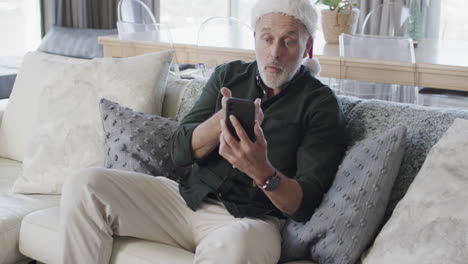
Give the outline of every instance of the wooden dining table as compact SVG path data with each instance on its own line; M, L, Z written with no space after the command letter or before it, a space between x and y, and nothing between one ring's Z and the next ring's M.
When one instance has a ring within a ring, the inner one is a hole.
M367 60L363 59L339 57L339 44L327 44L319 33L314 42L314 56L319 59L322 69L320 77L343 78L355 80L389 83L464 91L468 91L468 42L444 40L425 40L419 43L415 50L415 64L392 61ZM235 60L243 60L248 61L255 60L255 56L253 38L248 40L248 47L241 49L227 45L219 47L205 45L197 45L197 32L192 28L172 29L172 43L164 40L158 41L121 40L117 35L99 37L99 43L104 46L104 57L124 57L159 51L171 48L175 49L178 63L187 63L194 64L209 61L219 64ZM214 38L219 37L218 33L213 35Z

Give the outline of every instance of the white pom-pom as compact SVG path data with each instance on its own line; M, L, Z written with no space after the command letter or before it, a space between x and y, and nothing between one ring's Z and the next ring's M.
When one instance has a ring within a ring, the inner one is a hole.
M317 58L305 58L302 63L311 73L314 76L319 76L320 70L321 72L321 67L319 62Z

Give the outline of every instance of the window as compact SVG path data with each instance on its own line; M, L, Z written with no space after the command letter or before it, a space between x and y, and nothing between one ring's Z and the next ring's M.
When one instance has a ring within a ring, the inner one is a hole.
M249 0L231 0L231 16L235 17L244 22L250 25L251 21L251 13L253 6L256 2L257 1Z
M2 0L0 3L0 30L1 34L0 49L0 56L15 55L22 54L28 51L36 50L41 40L40 14L39 1L21 0Z
M453 40L459 40L468 41L468 21L466 17L466 10L468 10L468 1L452 0L445 0L441 2L440 22L441 20L440 31L440 35L442 39Z
M182 0L160 0L160 7L161 23L168 24L171 28L188 27L188 26L197 27L204 21L209 18L216 16L230 16L235 17L244 22L250 25L250 20L251 10L256 1L250 0L218 0L214 1L210 0L194 0L190 1Z
M214 1L210 0L194 0L190 1L184 0L160 0L160 13L161 23L169 25L171 28L192 27L198 27L202 22L211 17L218 16L228 16L228 0L218 0Z

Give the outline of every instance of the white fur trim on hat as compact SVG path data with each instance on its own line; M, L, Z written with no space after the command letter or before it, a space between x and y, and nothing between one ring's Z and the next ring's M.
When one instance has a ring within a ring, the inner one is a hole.
M319 76L320 70L321 72L321 67L317 58L305 58L302 63L310 72L313 76Z
M303 23L307 29L310 35L314 38L317 30L318 24L318 20L319 14L315 7L311 4L309 0L258 0L252 9L251 24L254 29L259 18L269 13L280 13L288 15L293 17L297 19Z

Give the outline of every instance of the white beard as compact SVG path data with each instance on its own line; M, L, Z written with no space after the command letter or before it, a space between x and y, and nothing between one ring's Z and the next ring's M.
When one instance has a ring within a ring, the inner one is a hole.
M277 62L273 62L265 63L257 55L257 65L259 70L260 76L265 85L270 88L275 89L282 89L285 85L288 82L292 79L299 69L301 65L302 58L298 58L293 65L286 66ZM278 73L273 73L266 71L266 66L273 65L280 68L282 70Z

